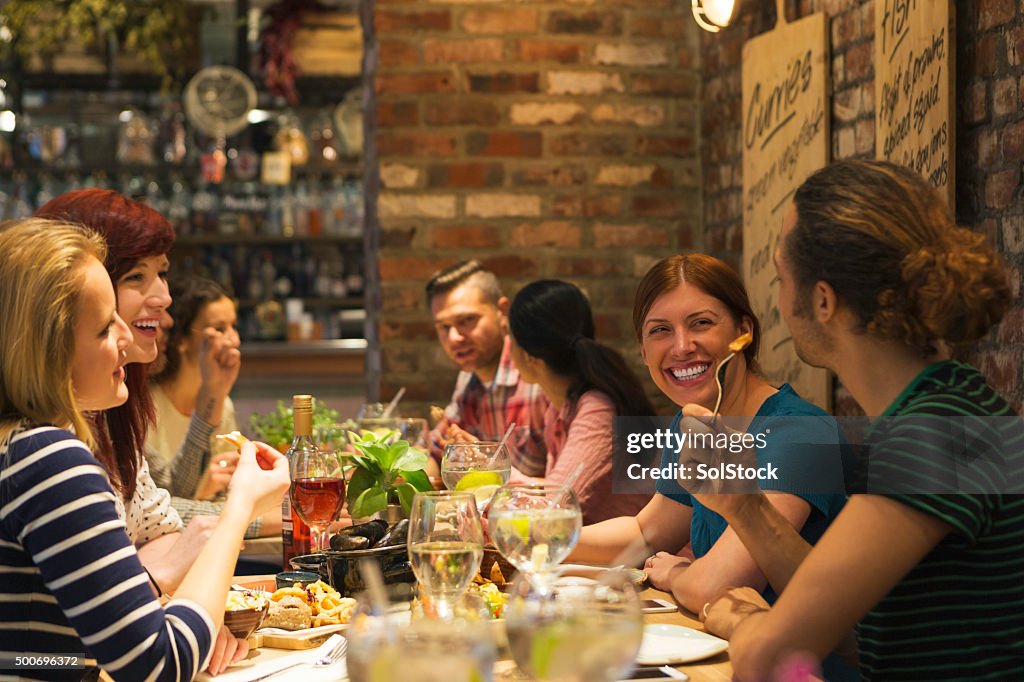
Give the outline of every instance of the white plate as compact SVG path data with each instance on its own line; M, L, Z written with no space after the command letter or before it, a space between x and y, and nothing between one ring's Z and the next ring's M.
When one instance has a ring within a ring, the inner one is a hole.
M728 649L728 641L684 626L668 624L647 624L644 628L642 644L636 660L639 665L681 664L700 660L717 654Z
M569 563L567 564L561 564L558 568L563 579L567 577L573 577L588 578L596 580L598 576L608 570L608 567L583 564L577 564ZM624 568L623 571L635 585L641 585L646 581L647 577L646 572L635 568Z

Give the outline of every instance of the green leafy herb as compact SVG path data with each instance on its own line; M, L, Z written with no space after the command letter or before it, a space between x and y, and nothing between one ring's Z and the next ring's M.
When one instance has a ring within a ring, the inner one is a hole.
M282 401L278 401L276 409L272 412L267 414L254 414L250 416L250 427L257 439L276 447L287 447L293 439L293 417L292 408ZM338 421L338 412L330 408L323 402L314 398L312 419L314 428L317 426L333 424Z
M399 503L407 515L410 511L412 499L416 492L429 491L433 488L424 470L428 460L427 453L410 445L407 441L398 439L399 431L391 431L381 434L368 431L362 435L349 431L349 442L354 451L344 456L356 469L347 486L347 496L350 514L354 517L365 517L385 509L389 503Z

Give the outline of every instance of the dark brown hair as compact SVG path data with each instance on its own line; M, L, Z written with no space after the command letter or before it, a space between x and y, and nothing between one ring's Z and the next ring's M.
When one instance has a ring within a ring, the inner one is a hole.
M174 230L169 222L153 209L111 190L97 189L68 191L36 210L35 216L80 224L102 236L107 243L107 254L104 263L116 290L119 279L133 268L141 259L168 253L174 241ZM114 485L126 502L132 498L141 461L148 425L154 418L154 409L148 387L146 365L133 362L125 367L129 398L125 404L94 416L95 435L97 444L96 458L106 467Z
M737 272L725 262L712 256L699 253L673 255L661 259L650 268L639 284L634 298L633 317L634 328L638 341L642 339L644 321L655 301L664 294L674 290L684 283L692 285L721 302L728 308L736 324L740 324L745 316L750 319L753 340L743 351L747 366L753 372L759 372L757 358L761 337L760 324L752 309L746 289Z
M503 295L496 276L490 271L486 269L480 261L474 259L460 262L436 272L424 286L428 307L435 297L452 291L461 285L469 283L476 287L481 293L484 301L492 305L496 305Z
M831 165L812 174L794 194L798 221L782 246L798 288L805 293L818 281L827 282L856 316L864 331L914 347L925 357L935 352L941 340L955 352L981 338L1002 316L1009 304L1010 293L1000 260L981 235L956 226L943 198L916 171L884 161L846 160Z
M152 376L151 380L157 384L173 381L180 371L182 359L179 344L190 336L195 321L207 306L223 298L231 299L231 293L217 282L190 273L172 278L169 282L170 294L173 302L168 311L174 322L174 326L165 332L167 336L164 353L164 365L160 372Z

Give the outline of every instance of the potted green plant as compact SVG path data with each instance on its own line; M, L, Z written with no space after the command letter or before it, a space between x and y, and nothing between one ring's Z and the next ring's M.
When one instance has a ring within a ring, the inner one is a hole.
M424 470L428 460L427 453L398 438L398 431L391 431L380 434L368 430L362 435L349 431L349 441L352 451L344 456L355 469L347 485L347 497L349 512L353 518L360 518L386 511L390 505L400 505L403 514L408 517L414 493L429 491L433 488Z

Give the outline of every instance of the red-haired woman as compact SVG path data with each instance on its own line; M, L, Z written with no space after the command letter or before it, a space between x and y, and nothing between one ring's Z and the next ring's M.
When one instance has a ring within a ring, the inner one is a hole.
M148 427L155 415L147 379L147 365L157 359L159 324L171 302L166 277L169 264L167 256L175 237L172 224L155 210L109 189L86 189L63 193L37 210L36 216L78 223L102 235L108 246L104 264L116 289L118 313L130 327L133 336L125 369L130 398L124 405L97 414L93 421L97 445L96 455L107 471L124 507L124 516L129 536L140 548L140 557L151 573L158 590L171 591L178 584L208 536L214 522L206 517L198 517L179 535L183 525L168 493L154 484L143 456ZM197 409L181 457L193 459L208 455L194 444L208 443L219 417ZM224 505L220 503L187 501L190 515L219 515Z

